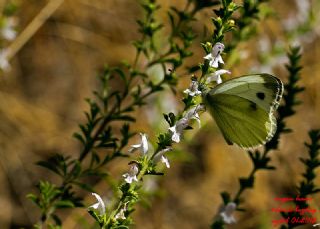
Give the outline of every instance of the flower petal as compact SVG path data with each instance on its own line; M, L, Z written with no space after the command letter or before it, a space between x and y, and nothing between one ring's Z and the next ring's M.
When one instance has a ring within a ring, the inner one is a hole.
M105 213L105 208L106 210L104 202L100 196L101 195L99 195L96 193L92 193L93 197L94 195L95 197L96 198L98 202L90 206L89 208L91 207L95 209L98 209L99 210L99 214L101 215L104 215Z
M181 142L180 141L180 134L182 134L177 131L177 126L175 125L171 127L170 126L169 130L172 134L172 138L171 136L172 141L176 142L177 143Z
M226 206L224 206L222 211L220 212L220 216L221 216L223 221L228 224L235 223L236 221L236 220L233 215L233 214L236 209L237 205L233 202L229 202Z
M141 147L141 144L134 144L136 145L131 145L131 147L128 151L129 153L133 153L134 152Z
M179 143L180 141L180 136L181 134L176 132L174 133L173 133L172 137L172 141L175 141L173 142Z
M213 59L212 54L211 53L207 55L203 58L209 60Z
M165 164L167 168L170 168L170 164L168 158L162 155L161 158L161 162Z
M231 224L236 222L235 218L231 215L229 216L224 212L223 212L220 214L224 222L228 224Z
M140 133L141 137L141 150L143 154L146 154L148 151L148 143L146 134L144 134Z

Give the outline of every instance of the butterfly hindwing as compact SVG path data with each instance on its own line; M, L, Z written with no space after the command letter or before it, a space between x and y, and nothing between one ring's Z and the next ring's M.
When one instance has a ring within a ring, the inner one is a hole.
M227 81L215 87L206 95L205 99L210 111L223 134L228 144L234 143L242 147L247 148L260 145L270 140L274 134L276 129L276 121L273 112L278 106L280 101L283 89L283 86L281 81L275 77L267 74L261 74L257 75L252 75L244 76Z

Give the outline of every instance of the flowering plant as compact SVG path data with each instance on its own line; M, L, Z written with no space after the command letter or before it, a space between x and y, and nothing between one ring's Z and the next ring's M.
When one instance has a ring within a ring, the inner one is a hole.
M158 177L170 172L175 163L174 157L178 154L179 146L188 136L188 131L198 125L194 132L206 125L201 116L207 110L202 99L210 90L234 75L237 70L232 68L242 56L237 56L237 49L241 43L253 37L257 21L262 18L264 0L256 1L244 1L238 5L233 0L209 1L187 0L184 8L171 7L168 11L169 26L158 19L157 14L160 10L160 3L153 0L146 0L141 3L143 18L137 21L141 38L133 42L136 53L132 63L128 61L116 67L105 67L99 76L99 89L94 92L94 97L86 100L90 109L85 113L86 121L79 125L79 131L73 134L82 146L78 156L66 156L62 154L56 154L37 164L55 173L61 179L59 184L47 181L39 181L37 194L29 194L28 198L39 207L41 214L39 221L34 226L38 228L62 228L63 222L59 209L80 207L88 211L100 228L128 228L136 222L133 214L139 205L145 201L145 182L150 177ZM284 119L294 115L297 102L296 96L304 89L297 84L300 79L300 48L290 48L288 55L290 61L287 67L289 74L288 81L285 85L284 103L279 107L278 129L273 138L263 148L247 150L252 164L252 170L247 177L239 177L239 188L237 192L227 191L221 192L222 203L211 223L211 228L224 228L225 224L239 225L238 211L244 210L245 198L242 197L245 190L253 188L256 180L256 173L261 170L272 170L276 168L271 163L270 151L278 149L280 136L289 130ZM153 95L168 91L170 88L178 97L181 90L183 107L180 112L170 111L164 114L165 127L155 134L152 130L141 131L134 124L143 118L137 112L144 106L148 106ZM201 44L203 49L202 57L194 63L192 67L187 68L189 77L188 86L180 90L179 86L187 59L193 55L192 45L198 35L194 31L194 23L197 14L209 8L215 9L212 21L214 28L210 36L204 35L204 40ZM15 34L10 25L3 30L4 37L11 38ZM82 199L85 195L79 189L92 193L97 202ZM95 186L99 181L107 181L109 189L99 189ZM6 69L9 64L6 58L1 59L0 51L0 67ZM214 206L219 206L220 202L211 202L212 211L209 216L214 216ZM156 68L158 72L158 78L154 80L151 73ZM120 169L119 175L109 168ZM161 36L165 41L159 42ZM307 166L312 167L306 162Z

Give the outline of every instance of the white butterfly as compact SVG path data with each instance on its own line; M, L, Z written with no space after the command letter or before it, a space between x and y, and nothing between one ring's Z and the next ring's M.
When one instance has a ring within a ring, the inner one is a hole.
M231 79L223 83L218 85L205 94L204 95L204 99L205 103L216 122L228 144L235 144L244 148L250 148L264 144L272 138L276 131L276 120L274 116L274 111L278 108L283 92L283 83L277 77L267 74L256 74L254 75L247 75Z

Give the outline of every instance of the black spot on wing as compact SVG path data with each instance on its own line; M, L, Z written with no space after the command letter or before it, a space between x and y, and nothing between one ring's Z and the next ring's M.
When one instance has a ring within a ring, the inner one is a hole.
M251 101L250 100L250 105L249 106L252 110L256 111L257 109L257 104Z
M260 100L264 100L265 96L265 93L261 92L257 92L256 95Z

